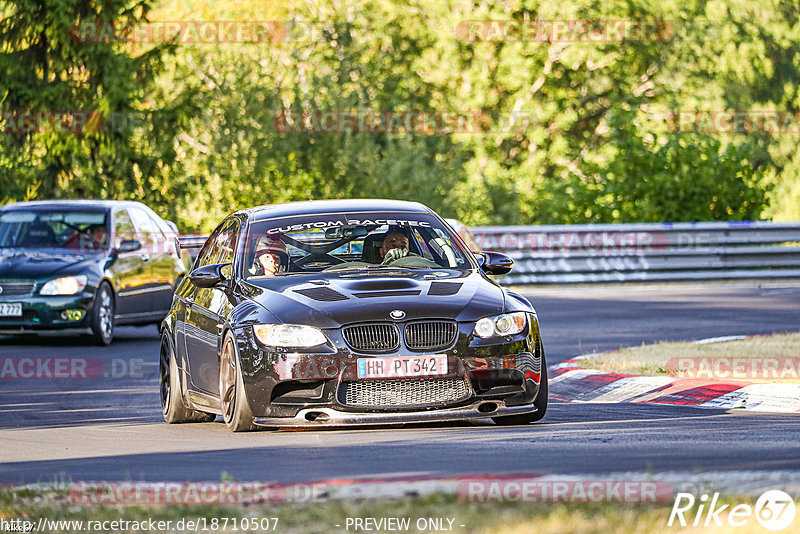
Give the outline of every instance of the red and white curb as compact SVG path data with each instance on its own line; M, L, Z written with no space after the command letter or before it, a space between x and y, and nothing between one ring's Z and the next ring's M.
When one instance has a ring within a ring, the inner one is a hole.
M742 409L765 412L786 413L800 412L800 384L776 383L756 383L734 380L713 380L693 378L649 377L604 372L580 367L581 360L594 357L601 354L588 354L573 358L551 367L550 396L555 400L590 403L640 403L678 405L720 409ZM749 336L727 336L701 340L694 342L701 344L742 339Z

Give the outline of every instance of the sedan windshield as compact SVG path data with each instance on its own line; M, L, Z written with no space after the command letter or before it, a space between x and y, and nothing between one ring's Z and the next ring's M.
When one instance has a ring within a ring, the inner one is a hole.
M48 248L57 248L80 252L91 252L105 250L108 246L107 213L99 211L58 211L14 210L0 213L0 248L25 248L29 249Z
M355 212L347 213L311 215L298 217L260 220L251 223L246 239L243 268L244 277L264 277L288 274L351 270L405 269L467 269L472 267L466 251L445 224L433 215L417 213L393 212Z

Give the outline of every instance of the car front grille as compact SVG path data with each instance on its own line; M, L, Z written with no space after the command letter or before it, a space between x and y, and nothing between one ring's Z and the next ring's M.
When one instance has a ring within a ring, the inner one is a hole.
M0 281L0 299L7 299L11 298L18 299L23 299L31 296L35 285L34 281Z
M420 322L414 322L407 324L405 331L405 338L406 346L412 350L435 350L445 348L452 344L455 341L458 331L457 323L444 321L424 321Z
M400 341L399 333L397 327L393 324L385 323L387 324L376 324L352 326L343 328L343 336L348 345L355 350L365 352L383 352L395 350L399 347Z
M395 379L373 380L347 381L340 384L337 396L338 400L342 405L358 407L389 407L422 406L439 404L458 401L465 399L470 395L470 386L466 380L458 378L425 378L421 379Z
M18 323L20 322L29 323L37 319L37 312L30 310L23 310L23 313L21 317L17 316L4 316L0 317L0 324L13 323Z

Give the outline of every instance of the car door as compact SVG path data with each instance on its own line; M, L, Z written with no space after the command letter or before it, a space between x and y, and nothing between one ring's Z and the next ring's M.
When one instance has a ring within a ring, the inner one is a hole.
M148 212L138 207L131 207L129 210L139 238L144 244L143 252L147 255L148 282L147 287L149 295L148 311L158 314L166 314L170 306L174 289L175 257L171 252L171 248L166 237Z
M187 358L192 386L201 391L218 395L219 365L218 344L224 321L232 306L228 294L228 289L223 287L201 288L194 286L186 297L187 307L185 326L185 338ZM240 226L237 218L231 218L224 222L214 234L196 263L196 267L221 263L233 263ZM225 270L228 277L232 271L230 267Z
M150 311L150 296L146 288L148 281L148 270L145 257L140 250L126 252L114 252L114 259L109 268L113 279L116 293L116 318L123 321L128 320L134 320ZM118 250L123 241L136 239L136 232L131 219L126 209L121 209L114 212L113 221L112 243L114 251Z

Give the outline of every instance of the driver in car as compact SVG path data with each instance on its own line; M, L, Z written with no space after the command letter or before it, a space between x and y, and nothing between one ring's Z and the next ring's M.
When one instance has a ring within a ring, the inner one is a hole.
M286 246L283 240L280 236L274 236L264 235L257 238L255 249L255 253L253 265L249 270L250 274L257 276L274 276L279 272L285 272L288 264L288 255L286 251Z
M72 249L89 250L102 250L106 245L107 232L104 224L93 224L83 231L79 231L74 234L66 241L65 246Z
M383 240L382 246L379 250L382 260L382 265L386 265L410 254L416 256L416 254L409 252L409 240L405 232L399 229L390 229L385 236Z

